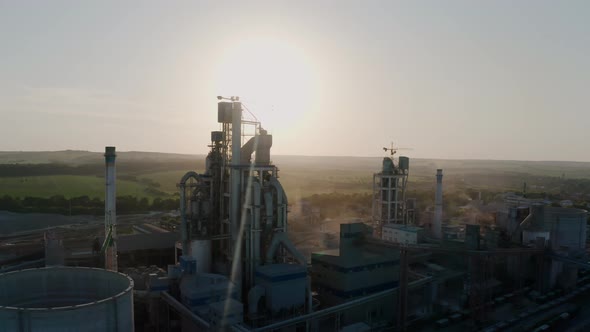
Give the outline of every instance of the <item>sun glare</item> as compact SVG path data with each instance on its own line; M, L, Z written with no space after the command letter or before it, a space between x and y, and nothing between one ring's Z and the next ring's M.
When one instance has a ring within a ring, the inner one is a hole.
M286 130L305 118L306 113L309 112L314 102L314 95L317 91L315 73L312 65L304 50L283 40L269 39L247 39L228 46L220 59L216 83L217 91L223 95L238 95L245 105L271 130Z

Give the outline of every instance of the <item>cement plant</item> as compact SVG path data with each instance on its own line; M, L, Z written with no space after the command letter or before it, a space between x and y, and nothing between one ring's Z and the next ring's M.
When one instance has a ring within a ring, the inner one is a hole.
M382 162L367 166L377 170L372 176L370 200L358 208L370 214L329 219L303 199L289 197L281 181L290 181L273 162L273 137L259 120L246 110L238 97L218 98L217 129L197 144L209 146L202 173L186 168L185 175L169 184L176 187L179 205L166 212L166 218L180 220L173 228L150 221L150 215L137 220L117 213L118 163L121 158L114 146L104 148L104 220L89 219L74 226L52 227L36 232L22 231L0 237L3 254L0 264L0 331L258 331L562 331L587 331L590 327L590 264L587 249L588 212L567 202L528 194L525 182L521 192L505 192L496 204L486 204L477 191L464 208L476 213L458 222L445 209L445 168L434 171L420 184L433 189L433 205L426 208L420 198L412 197L412 160L393 145L377 143L373 148L383 152ZM485 224L477 214L483 211L494 218ZM64 238L68 227L76 232L76 237ZM38 243L42 243L43 253L38 253Z

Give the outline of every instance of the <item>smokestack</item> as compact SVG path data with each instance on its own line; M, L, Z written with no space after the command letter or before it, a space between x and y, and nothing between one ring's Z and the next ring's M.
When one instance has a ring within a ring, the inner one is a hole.
M436 177L437 181L435 197L435 204L434 217L432 225L432 229L433 237L438 239L442 238L442 220L443 206L442 197L443 199L442 192L442 180L443 176L442 169L437 169Z
M105 241L106 248L105 253L105 267L107 270L118 271L117 260L117 245L116 222L116 173L115 162L116 156L115 151L115 147L105 147L105 164L106 168L105 175Z

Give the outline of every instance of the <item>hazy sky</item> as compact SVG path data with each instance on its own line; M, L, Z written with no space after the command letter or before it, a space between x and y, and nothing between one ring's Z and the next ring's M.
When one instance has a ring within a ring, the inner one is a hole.
M0 150L52 150L75 149L102 151L105 145L116 145L119 150L206 153L211 130L216 130L216 95L239 95L274 137L274 154L379 156L390 140L414 150L404 152L411 157L590 161L590 1L280 1L257 2L247 1L0 1Z

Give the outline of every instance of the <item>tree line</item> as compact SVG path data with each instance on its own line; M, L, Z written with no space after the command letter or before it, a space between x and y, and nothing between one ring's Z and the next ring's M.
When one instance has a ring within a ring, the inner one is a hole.
M87 196L74 197L69 199L61 195L57 195L47 198L25 196L22 198L5 195L0 198L0 210L24 213L53 213L67 215L102 215L105 211L105 205L104 200L95 197L91 198ZM150 202L146 197L140 198L129 195L124 196L118 196L116 200L117 207L117 214L125 214L146 213L152 211L167 211L179 209L179 198L156 198Z

